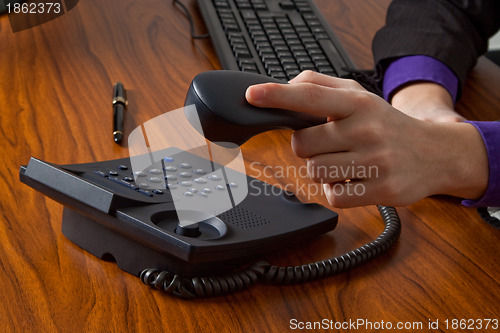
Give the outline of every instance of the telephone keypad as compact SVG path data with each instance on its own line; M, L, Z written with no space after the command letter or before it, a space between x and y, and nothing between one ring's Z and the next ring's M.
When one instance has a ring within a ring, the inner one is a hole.
M194 197L209 198L217 192L222 192L228 189L237 187L236 182L228 182L227 184L221 175L220 166L216 165L210 161L192 154L175 149L175 154L165 157L144 170L132 170L132 167L122 162L114 166L106 165L111 169L95 169L93 173L110 181L121 185L140 194L150 198L159 196L164 197L167 191L177 199ZM214 171L214 166L219 168Z

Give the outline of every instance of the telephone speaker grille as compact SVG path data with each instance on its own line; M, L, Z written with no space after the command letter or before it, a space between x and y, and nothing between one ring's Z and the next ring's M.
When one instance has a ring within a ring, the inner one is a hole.
M225 222L233 225L242 229L247 229L262 226L271 223L271 221L258 215L257 215L246 209L238 206L236 206L230 210L223 213L217 216Z

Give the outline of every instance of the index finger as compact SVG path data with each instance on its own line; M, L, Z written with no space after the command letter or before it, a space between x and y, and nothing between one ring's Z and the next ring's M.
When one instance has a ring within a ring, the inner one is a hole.
M339 88L350 89L365 90L360 84L353 80L349 79L334 77L316 72L308 70L302 72L296 77L288 82L292 84L301 83L312 83L323 86L333 88Z
M274 108L278 108L307 113L319 117L328 117L333 120L343 119L351 115L356 109L358 103L363 100L367 92L363 91L339 88L333 88L306 82L306 83L283 84L271 83L262 84L251 86L246 90L246 98L249 103L258 107Z

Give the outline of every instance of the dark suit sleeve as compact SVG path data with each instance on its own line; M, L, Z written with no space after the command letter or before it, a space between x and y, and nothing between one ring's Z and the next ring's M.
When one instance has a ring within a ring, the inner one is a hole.
M376 33L373 43L373 52L377 69L382 76L385 70L392 60L409 55L424 55L432 57L446 64L457 76L460 82L459 92L463 86L467 73L475 64L478 57L486 52L488 40L500 27L500 0L394 0L389 7L385 26Z

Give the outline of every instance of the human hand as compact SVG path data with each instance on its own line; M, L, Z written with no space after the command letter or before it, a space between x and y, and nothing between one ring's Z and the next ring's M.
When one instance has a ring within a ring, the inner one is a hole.
M450 93L442 86L438 84L430 82L415 82L407 85L396 91L392 97L391 103L395 108L408 115L417 119L433 122L459 122L467 120L455 111L452 99Z
M437 123L425 122L408 116L397 110L379 97L365 90L354 81L335 78L308 71L301 74L287 84L268 83L249 87L246 92L248 102L259 107L282 108L328 118L328 123L296 131L292 137L292 149L297 156L308 159L309 174L314 181L323 184L326 196L331 205L341 208L374 204L393 206L407 205L432 194L449 194L471 199L479 198L486 190L488 178L488 162L482 137L472 125L465 123Z

